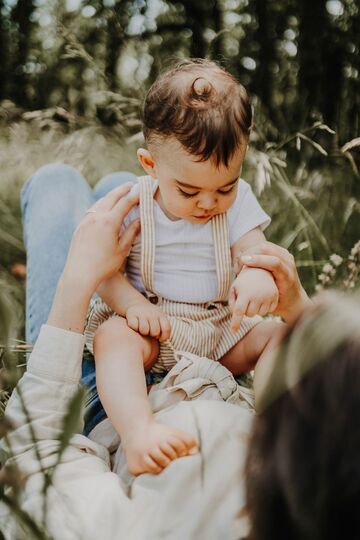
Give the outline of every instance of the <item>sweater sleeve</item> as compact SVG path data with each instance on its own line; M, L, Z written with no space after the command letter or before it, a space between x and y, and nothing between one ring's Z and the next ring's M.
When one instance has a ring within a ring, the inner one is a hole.
M42 523L44 471L50 471L57 461L57 453L63 420L69 401L79 387L84 335L45 325L43 325L24 374L10 397L6 410L6 415L13 427L7 438L6 445L2 442L9 457L9 463L16 464L27 479L22 492L22 509L38 523ZM111 472L108 452L104 447L93 442L81 434L75 434L65 451L48 490L48 529L54 539L65 540L83 537L91 540L102 536L95 524L108 520L111 524L110 529L118 527L127 507L127 499L115 474ZM0 527L6 539L29 537L20 533L18 521L0 502ZM102 538L112 539L112 530L105 530Z

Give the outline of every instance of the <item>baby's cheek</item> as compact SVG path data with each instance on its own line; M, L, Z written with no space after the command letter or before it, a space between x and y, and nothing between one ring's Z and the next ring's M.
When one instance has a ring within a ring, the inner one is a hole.
M221 207L221 213L228 211L235 201L236 197L236 190L235 193L227 196L225 198L223 195L222 199L220 207Z

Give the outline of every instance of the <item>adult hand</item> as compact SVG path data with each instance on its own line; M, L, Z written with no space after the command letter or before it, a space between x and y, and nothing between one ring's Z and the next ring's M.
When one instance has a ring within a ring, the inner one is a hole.
M239 272L244 265L250 267L262 268L271 272L279 291L279 301L276 309L273 314L281 316L285 322L289 322L297 315L299 311L306 307L311 301L301 284L297 271L294 257L284 248L270 242L264 242L249 249L240 256L235 263L235 271Z
M85 283L95 291L99 284L120 269L126 258L136 235L139 231L140 225L138 220L131 223L123 233L119 233L124 219L129 212L139 202L139 197L127 195L132 187L131 182L116 188L100 199L90 208L76 229L73 235L65 267L64 273L71 276L74 281L78 278L80 283Z
M120 269L130 249L132 243L140 227L139 221L132 222L123 233L119 234L124 218L128 213L138 202L138 196L128 196L132 183L127 183L113 190L104 197L98 200L88 211L73 234L65 267L59 280L54 300L47 323L53 326L76 332L83 332L88 305L92 295L102 281L108 278Z

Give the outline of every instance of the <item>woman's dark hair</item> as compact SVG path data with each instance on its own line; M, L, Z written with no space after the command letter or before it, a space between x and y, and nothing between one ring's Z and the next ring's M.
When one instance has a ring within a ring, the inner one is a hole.
M244 87L229 73L212 61L203 59L192 59L183 61L165 72L150 88L145 98L142 115L143 123L143 131L146 142L150 144L158 138L172 136L178 140L186 151L204 161L211 159L218 165L223 164L227 166L231 158L240 145L247 144L252 124L252 111L249 99Z
M251 525L249 540L336 540L343 538L360 538L360 305L338 296L315 311L306 329L296 337L309 349L311 345L306 339L311 341L318 334L319 343L314 343L314 365L296 384L278 396L256 417L247 460L247 502ZM301 320L290 329L285 340L276 367L298 361L288 353ZM348 328L339 329L348 319ZM332 341L334 330L338 337ZM321 348L326 351L321 358Z

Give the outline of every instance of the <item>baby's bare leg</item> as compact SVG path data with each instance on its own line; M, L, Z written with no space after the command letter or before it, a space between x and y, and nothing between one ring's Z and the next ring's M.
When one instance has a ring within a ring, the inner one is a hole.
M144 369L148 369L155 363L159 348L158 342L154 338L142 336L128 327L124 318L114 316L99 327L94 337L94 353L96 364L96 375L98 392L103 406L114 427L119 434L126 456L129 469L131 473L136 475L145 472L158 473L174 459L187 455L196 449L196 442L194 438L182 431L166 425L155 423L147 396Z
M260 357L270 354L279 344L285 328L285 324L273 321L262 321L249 331L244 338L239 341L233 348L228 351L220 361L222 365L228 368L234 375L238 375L244 372L251 371L255 366Z

